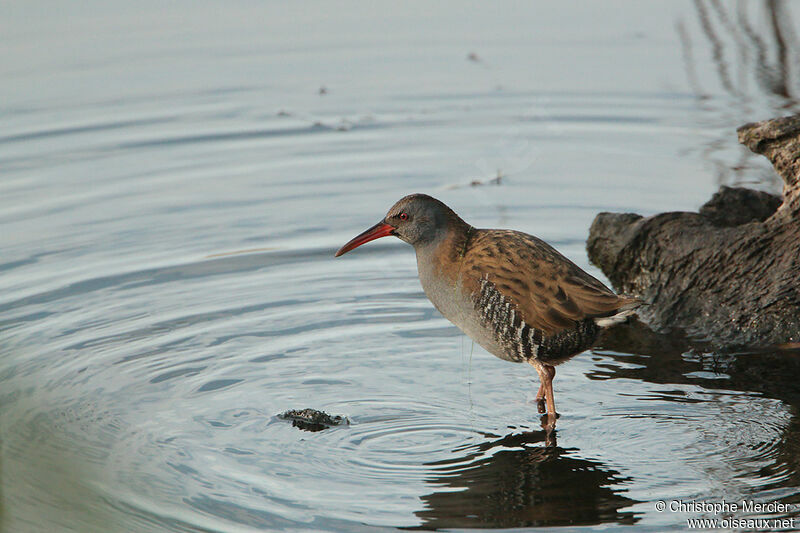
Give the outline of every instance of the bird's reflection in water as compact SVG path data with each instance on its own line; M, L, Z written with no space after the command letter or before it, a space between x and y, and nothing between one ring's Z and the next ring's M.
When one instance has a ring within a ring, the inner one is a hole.
M544 430L512 434L460 449L455 459L429 464L437 474L426 481L441 489L420 498L426 508L415 513L423 522L420 529L454 528L505 528L539 526L586 525L605 523L634 524L638 519L634 512L622 510L638 502L622 495L624 488L619 487L629 479L599 462L576 457L576 451L545 445L547 434Z

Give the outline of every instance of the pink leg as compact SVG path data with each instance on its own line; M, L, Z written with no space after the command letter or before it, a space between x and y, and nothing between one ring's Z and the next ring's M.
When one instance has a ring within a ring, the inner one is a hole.
M547 381L545 385L545 397L547 406L548 418L547 426L549 430L555 429L557 414L555 406L553 386L552 382L555 375L555 367L550 365L543 365L547 374Z
M545 401L545 393L544 384L540 381L540 385L537 393L535 399L537 403L537 409L539 414L543 414L546 412Z
M547 419L542 425L549 431L552 431L555 427L557 415L555 408L554 395L552 383L555 373L555 366L545 364L532 359L531 364L535 367L540 378L540 386L536 396L539 413L544 414L546 405Z

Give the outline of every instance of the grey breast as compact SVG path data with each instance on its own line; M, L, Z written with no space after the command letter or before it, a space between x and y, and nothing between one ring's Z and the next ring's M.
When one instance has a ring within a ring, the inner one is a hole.
M500 358L511 361L517 361L516 356L511 355L505 344L499 342L495 332L495 328L487 324L476 305L476 296L468 292L459 281L448 281L433 270L433 262L421 258L418 251L417 257L419 276L425 294L441 314L487 351Z

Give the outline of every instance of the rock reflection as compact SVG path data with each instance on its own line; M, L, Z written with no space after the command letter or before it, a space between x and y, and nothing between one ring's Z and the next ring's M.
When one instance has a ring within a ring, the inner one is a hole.
M542 431L512 434L459 450L457 458L430 464L437 474L426 481L439 489L421 498L426 509L414 513L424 521L420 528L427 529L450 528L504 528L542 526L587 525L606 523L633 524L639 520L634 512L622 510L638 502L625 496L623 485L630 480L602 463L577 457L576 450L544 445L547 435Z
M719 353L700 343L691 343L677 335L659 335L640 323L615 327L606 332L595 352L621 364L598 364L595 371L586 376L591 379L617 379L636 380L659 385L683 385L699 387L708 391L709 395L701 399L688 397L681 389L661 391L660 400L685 403L723 401L733 391L742 393L743 400L769 398L776 400L789 407L790 418L787 424L777 424L769 414L752 413L752 418L742 419L742 411L718 411L729 414L730 420L718 419L713 424L720 427L737 428L746 433L758 432L763 442L748 449L737 446L729 447L709 445L708 453L721 452L737 466L738 475L752 478L751 490L788 503L800 503L800 419L797 415L800 404L800 353L796 350L779 350L743 353ZM769 434L779 426L779 436ZM768 460L767 466L758 463L764 459Z
M627 364L624 368L610 365L600 365L600 369L588 375L590 379L626 378L657 384L685 384L699 386L713 390L721 389L760 393L767 397L779 400L794 407L800 406L800 361L797 350L782 350L734 353L714 352L712 346L698 342L690 342L679 334L662 335L654 332L641 323L634 323L613 328L607 331L593 351ZM634 363L638 368L630 368L627 363Z

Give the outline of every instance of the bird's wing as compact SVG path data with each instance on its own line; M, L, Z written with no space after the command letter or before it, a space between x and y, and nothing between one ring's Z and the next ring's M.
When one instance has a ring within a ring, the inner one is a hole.
M464 254L460 270L462 281L474 294L480 290L482 279L491 283L507 302L511 302L525 323L549 336L572 327L583 319L610 316L627 307L636 305L637 300L617 295L598 280L585 272L545 242L525 233L503 230L473 230L476 232Z

